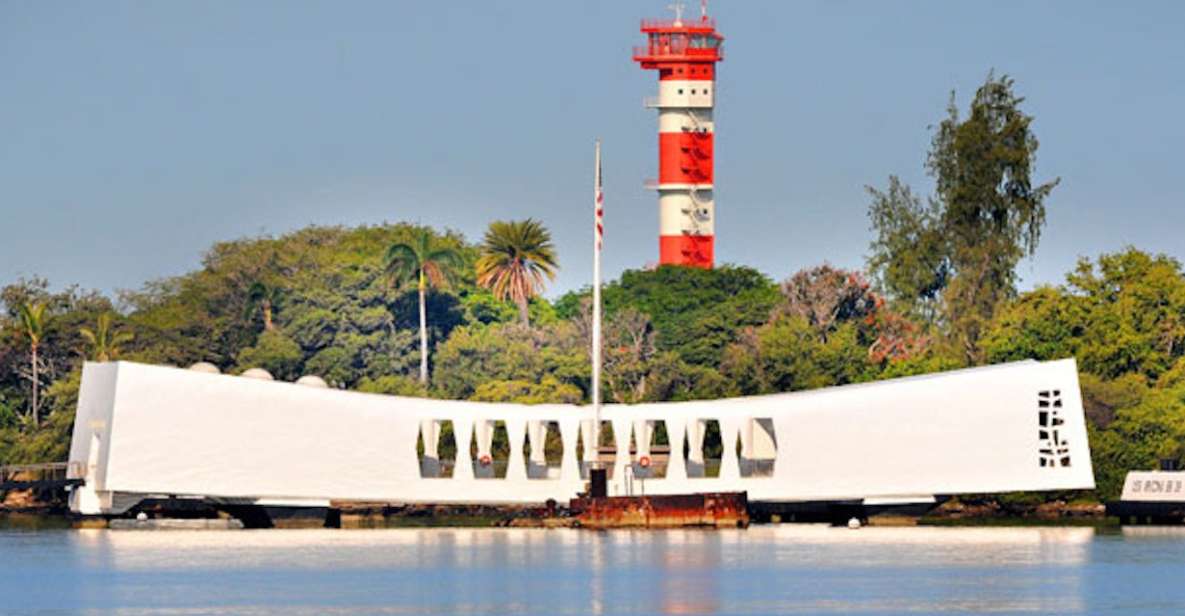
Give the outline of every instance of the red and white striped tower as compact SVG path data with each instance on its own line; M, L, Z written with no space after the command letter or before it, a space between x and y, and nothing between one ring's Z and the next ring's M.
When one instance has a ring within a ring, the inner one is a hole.
M657 108L659 115L659 176L655 187L659 194L660 226L660 263L711 268L714 261L713 153L714 135L713 115L716 63L723 59L722 45L723 37L716 32L714 19L709 18L704 7L698 19L683 19L681 5L675 4L676 17L672 20L643 20L641 30L647 37L647 44L634 49L634 59L644 68L659 71L659 96L647 100L647 106Z

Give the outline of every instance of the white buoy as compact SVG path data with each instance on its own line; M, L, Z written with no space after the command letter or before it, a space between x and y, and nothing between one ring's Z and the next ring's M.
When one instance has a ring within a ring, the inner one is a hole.
M220 372L217 366L209 362L203 362L205 361L192 364L188 369L192 371L213 374L219 374Z
M328 388L328 384L321 377L314 375L305 375L296 380L296 384L319 388Z
M862 527L861 521L855 517L851 517L848 522L847 525L849 529L858 529Z
M252 368L243 372L240 376L246 378L269 381L274 380L273 376L266 370L261 368Z
M149 520L148 519L148 515L144 512L139 512L136 517L136 520L141 522Z

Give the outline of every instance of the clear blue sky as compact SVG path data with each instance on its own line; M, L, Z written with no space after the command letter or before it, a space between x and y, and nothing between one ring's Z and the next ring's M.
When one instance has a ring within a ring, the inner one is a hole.
M657 204L642 182L656 174L656 116L640 102L655 91L655 77L629 60L640 17L665 15L668 1L362 2L0 2L0 283L39 273L58 286L74 283L109 291L194 269L213 241L282 232L313 223L327 225L409 220L454 228L476 239L491 219L537 217L554 231L563 270L551 294L585 285L589 273L591 160L594 137L605 140L607 196L607 276L656 260ZM825 260L840 266L861 266L869 240L864 187L898 174L924 194L932 189L922 167L931 132L953 88L962 107L991 68L1014 77L1040 137L1037 177L1063 179L1048 203L1049 223L1037 256L1020 267L1026 283L1059 282L1078 257L1132 245L1185 258L1185 2L715 1L711 7L728 42L717 92L717 254L720 261L752 265L777 278Z

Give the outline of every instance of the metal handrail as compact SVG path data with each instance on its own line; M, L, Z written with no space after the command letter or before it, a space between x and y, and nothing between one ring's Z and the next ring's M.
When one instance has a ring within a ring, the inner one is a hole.
M712 17L700 17L702 18L674 19L641 19L641 28L710 28L715 29L716 25L716 20Z
M703 61L724 60L723 46L711 47L695 47L685 43L674 43L662 46L654 45L633 46L633 57L637 59L648 58L669 60L688 59L695 59Z

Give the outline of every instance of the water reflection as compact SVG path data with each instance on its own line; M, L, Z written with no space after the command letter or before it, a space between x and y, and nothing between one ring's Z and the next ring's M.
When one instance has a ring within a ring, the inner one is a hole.
M1101 536L1089 528L867 528L856 531L818 526L757 526L746 531L592 532L526 529L441 529L155 532L91 530L0 534L0 607L20 611L88 608L136 613L432 613L651 614L990 611L1020 612L1175 611L1185 608L1185 593L1170 572L1185 569L1185 529L1134 528ZM1155 593L1131 592L1145 586Z

